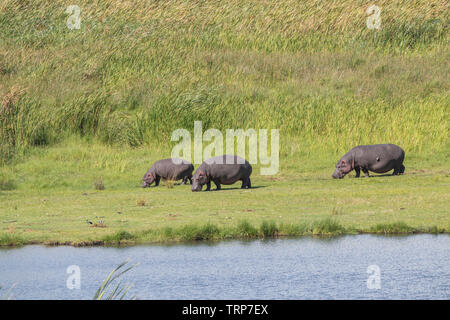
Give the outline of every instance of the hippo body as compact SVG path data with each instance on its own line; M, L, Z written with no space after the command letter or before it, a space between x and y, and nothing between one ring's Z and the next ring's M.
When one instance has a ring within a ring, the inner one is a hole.
M375 145L364 145L355 147L348 152L340 159L336 165L336 169L332 176L334 178L342 178L352 170L355 169L357 179L360 175L360 169L364 172L365 176L369 178L369 171L377 173L385 173L393 169L393 175L403 174L405 169L403 164L405 153L403 149L396 145L392 144L379 144Z
M165 159L155 162L143 177L143 182L142 187L145 188L150 186L154 181L156 186L158 186L161 178L165 180L178 180L183 179L183 184L187 184L188 179L192 185L192 174L194 167L190 162L185 160L174 158L175 159L169 158L170 159Z
M201 191L204 184L208 185L206 191L210 191L211 185L211 181L213 181L217 187L217 191L221 189L221 184L230 185L240 180L242 184L241 188L251 188L251 183L250 176L252 172L252 166L244 159L240 157L232 155L224 155L220 156L214 157L203 162L193 175L191 189L193 191Z

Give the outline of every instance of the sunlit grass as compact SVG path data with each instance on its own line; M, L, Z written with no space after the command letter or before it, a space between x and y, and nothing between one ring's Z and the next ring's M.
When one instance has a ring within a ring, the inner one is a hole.
M46 0L25 4L15 0L6 0L0 6L0 48L0 124L0 162L4 163L33 146L52 145L74 134L108 143L135 146L155 144L167 147L171 132L178 127L192 129L194 120L203 120L205 127L226 128L281 128L283 147L287 153L292 149L341 152L356 144L380 142L398 143L408 152L433 152L444 147L448 137L448 41L446 6L440 1L419 1L403 3L381 1L376 4L382 8L382 29L370 31L366 26L366 4L353 1L279 1L275 4L262 1L174 1L154 2L141 0L125 5L121 1L77 2L82 11L82 29L70 31L66 25L66 2ZM326 14L320 11L319 7L327 7Z
M68 30L65 0L29 2L4 0L0 6L0 244L44 243L113 244L144 241L175 241L310 235L333 235L352 232L448 232L450 223L448 215L449 143L448 134L450 95L448 76L448 6L442 1L377 1L382 10L381 30L369 30L366 25L368 3L348 0L342 1L214 1L76 1L82 11L81 30ZM253 128L280 129L280 173L273 177L259 176L259 165L254 166L252 181L255 189L192 194L188 187L168 182L158 188L140 189L141 177L154 161L169 157L173 143L169 140L174 129L185 128L192 131L195 120L202 120L203 129ZM406 151L405 176L332 181L330 177L334 165L343 153L358 144L396 143ZM104 221L101 228L91 228L85 220Z
M25 244L25 240L20 236L18 235L5 232L6 233L0 233L0 246L19 246Z
M113 270L102 283L92 300L124 300L132 287L132 284L122 284L122 281L118 279L124 274L139 264L128 266L127 265L130 261L126 260ZM131 299L135 299L135 296L132 296Z
M145 189L140 187L142 176L154 161L167 157L167 153L157 149L114 147L73 139L53 147L31 149L21 162L0 168L0 175L16 182L14 190L0 190L0 241L3 245L42 242L52 244L61 243L96 243L115 244L151 241L171 241L266 237L285 235L335 234L361 232L385 232L373 229L379 224L386 225L402 221L415 230L430 232L448 232L450 223L447 209L449 198L448 190L449 170L443 154L424 156L406 154L405 175L354 179L354 173L339 181L330 178L339 155L296 152L280 158L280 172L274 176L261 176L258 165L253 166L252 181L254 188L249 190L233 189L226 185L222 191L192 193L189 185L176 184L170 189L162 185ZM103 177L106 190L93 190L92 181L99 176ZM86 220L98 224L103 221L102 228L93 228ZM320 220L331 217L330 223L318 224ZM346 228L344 233L339 226Z

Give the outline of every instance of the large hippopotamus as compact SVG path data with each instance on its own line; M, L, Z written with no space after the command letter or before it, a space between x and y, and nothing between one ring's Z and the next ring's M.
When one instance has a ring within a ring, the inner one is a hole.
M217 191L221 189L221 184L230 185L240 180L242 181L242 189L247 188L251 188L251 183L250 176L252 172L252 166L244 159L240 157L232 155L224 155L220 156L214 157L203 162L193 175L191 189L193 191L201 191L204 184L208 185L206 191L209 191L211 187L211 181L213 181L217 187Z
M379 144L375 145L364 145L355 147L348 152L340 159L336 165L336 169L332 175L333 178L342 178L352 170L355 169L357 179L360 175L360 169L364 172L365 176L369 178L369 171L377 173L384 173L393 169L393 175L403 174L405 169L403 164L405 153L403 149L396 145L392 144Z
M165 159L155 162L143 177L143 182L142 187L145 188L150 186L154 181L156 186L158 186L161 178L165 180L178 180L183 179L183 184L186 184L188 180L192 185L192 175L194 167L190 162L182 159L172 158L168 158L170 159Z

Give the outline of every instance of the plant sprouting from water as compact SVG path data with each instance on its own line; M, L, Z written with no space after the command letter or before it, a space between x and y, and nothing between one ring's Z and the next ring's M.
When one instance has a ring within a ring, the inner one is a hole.
M14 283L9 289L7 289L5 293L1 293L3 287L4 286L0 285L0 300L10 300L14 297L13 296L11 292L15 285Z
M101 285L97 291L93 299L96 300L121 300L125 299L132 285L127 283L123 284L118 278L122 276L122 275L135 267L139 264L137 263L128 267L125 266L129 263L129 260L125 260L109 274L107 278L103 281ZM129 299L134 299L137 297L134 295Z

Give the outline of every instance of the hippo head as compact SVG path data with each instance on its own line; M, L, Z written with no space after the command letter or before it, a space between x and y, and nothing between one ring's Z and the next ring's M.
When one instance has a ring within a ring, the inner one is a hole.
M155 178L153 174L148 172L144 175L143 179L142 188L146 188L150 186L155 180Z
M204 171L199 170L195 172L192 178L192 182L191 189L193 192L196 191L201 191L204 184L206 184L208 181L207 177Z
M332 175L333 178L337 179L341 179L353 169L351 164L344 159L342 159L336 164L336 168L333 174Z

